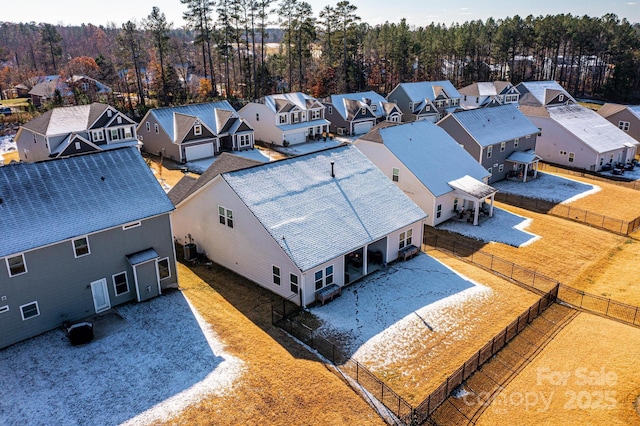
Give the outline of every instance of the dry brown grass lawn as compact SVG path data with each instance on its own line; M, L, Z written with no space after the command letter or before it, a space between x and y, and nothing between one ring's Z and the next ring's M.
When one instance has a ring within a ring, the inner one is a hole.
M519 375L507 385L481 416L476 424L481 425L567 425L625 425L640 424L640 371L637 367L637 357L640 346L640 329L586 313L579 313Z
M19 156L18 150L14 150L3 154L4 164L8 164L12 161L20 161Z
M640 216L640 191L625 187L604 182L586 177L581 177L556 173L554 173L558 176L575 180L589 184L599 186L601 190L567 204L568 206L577 208L595 213L612 218L626 221L630 221ZM566 209L557 209L563 213ZM550 172L545 171L545 173L554 174Z
M234 388L226 396L208 398L186 409L178 417L168 420L166 424L265 425L289 425L294 424L317 425L381 425L385 424L373 409L347 385L310 353L280 330L271 325L271 303L277 300L276 296L224 269L215 265L210 270L200 265L192 269L180 264L178 268L180 286L186 297L226 345L226 350L244 361L246 369ZM184 354L188 357L188 347Z
M390 362L383 371L372 370L376 375L413 405L418 405L449 376L485 344L533 304L539 297L535 294L489 272L432 249L428 254L463 275L492 289L491 297L471 300L442 308L442 315L448 316L453 320L445 333L434 333L424 329L423 335L409 336L407 356L398 357L398 362ZM393 360L395 354L390 353L385 355ZM461 340L455 336L464 336Z

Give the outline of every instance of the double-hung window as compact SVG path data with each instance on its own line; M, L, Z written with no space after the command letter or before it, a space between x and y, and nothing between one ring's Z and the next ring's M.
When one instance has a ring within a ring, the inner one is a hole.
M296 293L297 294L299 290L298 277L298 276L294 274L290 274L290 289L292 293Z
M281 283L281 272L279 267L274 265L272 265L272 272L273 282L274 284L279 286Z
M218 206L219 216L219 220L220 224L225 225L226 225L231 228L233 228L233 211L222 206Z
M112 280L113 278L114 292L117 297L118 296L127 293L129 290L127 276L126 272L122 272L117 274L113 275Z
M23 305L20 306L21 316L22 316L22 320L26 320L40 315L38 303L39 302L36 301Z
M412 229L400 233L399 238L399 249L401 249L412 244Z
M7 258L6 261L9 274L10 277L20 275L27 272L27 269L23 253L15 256Z
M73 244L74 252L76 258L84 256L90 254L90 249L88 241L88 239L85 235L85 237L78 238L73 240Z

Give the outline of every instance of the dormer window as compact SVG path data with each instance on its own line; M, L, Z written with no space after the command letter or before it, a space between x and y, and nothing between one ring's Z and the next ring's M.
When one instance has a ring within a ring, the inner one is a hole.
M200 124L196 124L194 127L194 134L195 136L199 136L202 135L202 126Z
M286 124L287 122L287 116L286 114L282 114L280 115L279 116L279 124Z
M377 110L377 106L375 105L371 105L371 107L372 111L376 112Z
M559 101L562 102L564 101L564 95L562 94L560 94L558 98Z

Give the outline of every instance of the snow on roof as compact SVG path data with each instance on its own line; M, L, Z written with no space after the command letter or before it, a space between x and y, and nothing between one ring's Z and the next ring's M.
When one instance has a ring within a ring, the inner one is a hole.
M385 237L390 233L426 218L425 213L356 148L346 145L221 175L301 271L306 271L318 265ZM335 177L331 176L332 162Z
M534 150L528 150L526 151L515 151L511 153L507 159L507 161L525 164L529 164L536 160L542 159L536 154Z
M110 107L108 105L99 103L93 103L89 105L62 107L55 108L24 124L23 127L29 130L45 135L57 135L75 132L86 131L93 122L104 111Z
M592 110L578 105L574 104L570 105L551 107L547 108L551 118L577 137L599 154L622 148L627 143L637 147L638 142L616 126Z
M453 190L447 183L465 175L472 175L475 179L482 180L490 175L488 171L483 167L443 129L428 121L418 121L379 129L379 134L384 144L416 177L436 198Z
M497 96L497 89L494 83L490 82L477 82L459 89L459 93L464 95L479 96Z
M235 117L239 117L229 102L227 100L200 104L194 104L175 107L157 108L149 111L156 119L162 128L172 137L174 136L174 113L196 117L208 128L218 134L221 130L218 125L218 121L216 118L216 109L221 109L231 111Z
M330 95L330 101L334 108L343 118L347 118L344 99L359 101L366 104L366 100L370 100L370 105L377 105L376 111L373 113L378 117L384 116L383 104L387 103L387 100L379 94L373 91L364 92Z
M561 85L555 81L532 81L528 82L523 82L519 83L518 87L522 88L523 87L538 101L540 105L546 105L547 100L546 96L547 94L547 90L553 90L562 92L566 96L570 99L575 101Z
M418 82L400 83L398 86L404 90L410 100L414 101L425 100L423 99L435 100L443 88L449 98L460 98L461 96L451 82L447 80L442 81L426 82Z
M537 134L539 130L514 104L507 104L500 106L463 111L454 113L449 116L459 122L476 141L482 146L487 146L495 144L499 142L511 140L533 134Z
M449 185L453 188L475 197L479 199L483 199L498 191L496 189L470 176L466 175L458 179L448 182Z
M146 249L126 256L129 262L133 266L138 265L149 261L155 259L159 257L158 253L152 248Z
M629 111L633 114L639 119L640 119L640 106L638 105L634 105L636 106L629 106L627 107Z
M2 218L0 229L4 237L0 243L0 256L18 253L123 224L143 219L173 210L173 205L136 148L125 148L34 163L16 163L0 167L0 214Z
M306 94L299 92L292 92L294 93L274 94L263 97L265 105L273 111L277 113L278 109L276 106L276 100L283 100L296 106L305 112L308 108L309 101L314 102L318 102L321 106L321 103L314 98Z

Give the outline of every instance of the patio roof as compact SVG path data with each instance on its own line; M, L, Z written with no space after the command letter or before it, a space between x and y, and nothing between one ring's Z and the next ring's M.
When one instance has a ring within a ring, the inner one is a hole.
M472 197L479 200L484 199L496 193L498 190L468 175L466 175L461 178L448 182L448 183L452 188Z
M541 159L535 152L534 150L529 150L525 151L515 151L509 155L509 157L505 160L515 163L530 164Z

